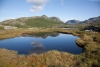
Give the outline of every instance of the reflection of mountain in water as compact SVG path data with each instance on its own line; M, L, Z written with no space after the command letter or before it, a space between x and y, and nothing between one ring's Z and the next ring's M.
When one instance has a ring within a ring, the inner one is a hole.
M45 49L43 44L39 42L32 42L31 44L33 45L33 49L29 50L29 54L35 53L38 54L45 52Z
M31 36L36 37L39 38L37 37L47 38L49 36L54 37L59 36L59 33L53 32L41 32L39 33L35 33L37 34L31 33L30 33L25 36L30 36L33 37Z

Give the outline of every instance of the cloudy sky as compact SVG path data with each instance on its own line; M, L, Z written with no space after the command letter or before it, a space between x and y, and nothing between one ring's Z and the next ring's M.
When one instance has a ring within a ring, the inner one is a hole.
M49 17L54 16L59 17L62 21L66 21L72 19L81 20L81 21L85 20L89 18L100 16L100 0L0 0L0 21L2 21L8 19L13 19L21 17L39 16L43 15L47 15Z

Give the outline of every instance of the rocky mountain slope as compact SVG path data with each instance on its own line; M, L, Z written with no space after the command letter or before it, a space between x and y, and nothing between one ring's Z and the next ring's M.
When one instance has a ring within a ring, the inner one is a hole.
M74 20L69 20L65 23L68 24L89 24L96 25L94 24L98 25L99 24L100 26L100 16L96 17L90 18L89 19L84 21Z
M64 24L59 18L55 17L48 17L45 15L43 15L41 16L27 17L23 17L15 19L6 20L0 23L2 25L11 26L15 26L20 28L24 27L23 28L38 27L52 27L56 26L60 24Z
M65 23L68 24L78 24L82 22L78 20L77 20L69 20Z
M90 18L89 19L82 22L83 23L89 23L100 22L100 16L96 17Z

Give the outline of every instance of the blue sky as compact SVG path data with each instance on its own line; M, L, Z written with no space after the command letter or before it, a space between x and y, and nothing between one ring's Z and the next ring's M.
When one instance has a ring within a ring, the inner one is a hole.
M62 21L66 21L72 19L81 20L81 21L94 17L100 16L100 0L0 0L0 21L2 21L8 19L13 19L21 17L27 17L36 16L47 15L49 17L54 16L59 17Z

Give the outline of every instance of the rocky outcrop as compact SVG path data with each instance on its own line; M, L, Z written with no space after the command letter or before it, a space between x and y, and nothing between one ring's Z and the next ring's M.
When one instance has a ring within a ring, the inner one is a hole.
M47 19L49 18L45 15L43 15L40 17Z
M54 21L58 22L62 21L57 17L49 17L49 19Z

